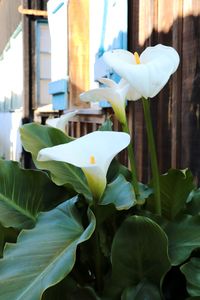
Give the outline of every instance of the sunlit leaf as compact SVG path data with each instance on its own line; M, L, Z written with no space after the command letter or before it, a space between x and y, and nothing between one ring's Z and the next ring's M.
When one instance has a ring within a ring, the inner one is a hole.
M50 209L56 206L65 199L69 198L67 192L64 188L56 186L44 172L35 170L25 170L21 168L17 162L2 160L0 160L0 221L4 227L27 228L34 226L38 212Z
M122 175L119 175L112 183L108 184L100 204L103 205L114 204L117 210L123 210L128 209L136 204L135 196L133 188L131 184L127 181L125 179Z
M23 126L20 130L22 143L26 151L31 153L34 162L37 168L46 170L50 171L51 179L58 185L70 185L77 192L84 195L87 199L91 199L91 193L88 186L86 179L81 169L69 164L61 162L53 161L47 161L45 162L36 160L38 153L41 149L67 143L74 140L68 136L58 129L52 127L31 123Z
M4 258L0 260L0 299L9 300L13 299L28 300L39 300L44 290L62 280L72 269L74 265L76 257L76 251L77 245L89 239L95 228L95 219L92 211L88 208L89 225L84 229L80 221L80 218L75 206L76 198L72 198L51 211L40 214L36 225L34 229L22 231L18 238L17 244L7 244L4 253Z

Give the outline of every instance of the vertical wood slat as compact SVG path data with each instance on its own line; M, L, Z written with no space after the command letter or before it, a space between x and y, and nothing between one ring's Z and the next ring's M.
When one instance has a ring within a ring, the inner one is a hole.
M69 50L69 106L72 107L79 106L84 107L89 106L79 100L79 95L80 93L89 89L89 0L69 0L68 9L68 34L69 42L68 40Z
M181 59L179 68L173 76L172 81L172 90L171 113L172 130L171 147L171 166L174 168L181 165L180 155L181 151L181 121L182 91L181 86L182 88L182 61ZM173 21L172 44L178 52L178 53L182 53L182 33L183 21L182 17L183 4L182 0L178 1L173 1Z
M184 1L183 6L183 44L182 59L183 63L182 72L182 117L181 121L182 127L181 135L182 143L182 148L183 150L181 160L181 165L185 166L189 165L194 174L197 176L200 182L200 161L199 157L200 149L200 137L198 113L198 107L200 103L200 67L199 63L200 41L200 2L197 0L191 1Z

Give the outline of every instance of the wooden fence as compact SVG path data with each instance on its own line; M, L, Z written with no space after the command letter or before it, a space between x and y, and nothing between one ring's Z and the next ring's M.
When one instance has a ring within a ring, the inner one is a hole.
M200 123L199 119L200 113L200 0L195 0L191 1L185 0L128 0L128 47L131 52L137 51L141 53L143 49L150 45L155 45L159 43L175 47L180 55L181 62L177 72L172 77L169 82L159 95L151 100L151 108L157 148L160 171L165 172L170 168L184 168L189 167L197 178L200 179ZM134 140L139 179L146 182L150 176L149 159L146 138L146 134L141 101L131 102L130 100L127 111L132 135ZM85 133L91 130L91 121L94 116L85 118L82 116L81 122L75 122L71 129L73 134L76 136L83 132ZM119 124L114 120L115 128L119 128ZM71 73L75 72L72 67Z
M140 52L146 47L150 45L155 45L159 43L172 46L177 50L180 56L181 62L177 72L172 77L169 83L157 97L151 100L151 107L154 125L158 154L159 164L161 172L165 172L171 167L184 168L189 167L197 178L200 179L200 122L199 118L200 114L200 0L191 1L185 0L158 0L150 1L142 0L138 1L132 0L129 3L129 31L128 38L130 51L136 51ZM129 118L131 122L132 130L136 145L135 149L138 165L138 170L140 179L145 180L149 177L149 159L147 155L147 148L141 100L134 103L129 103Z

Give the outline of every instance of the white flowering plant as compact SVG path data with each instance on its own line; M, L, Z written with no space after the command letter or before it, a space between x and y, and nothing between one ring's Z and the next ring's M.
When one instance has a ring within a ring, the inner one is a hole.
M67 135L64 128L70 116L48 122L49 126L33 123L21 126L21 138L24 149L31 154L36 169L24 170L17 162L0 160L0 249L1 253L0 266L0 300L74 300L78 299L91 300L123 300L200 299L200 193L189 170L170 169L166 174L160 174L158 166L150 113L150 99L158 94L178 67L179 55L172 47L159 45L147 48L141 55L123 50L113 50L104 54L105 61L122 78L119 83L103 78L99 80L107 86L80 94L81 101L99 101L103 98L111 103L114 113L121 124L122 132L112 131L112 123L109 119L96 131L76 139ZM152 177L149 183L139 183L137 177L137 168L134 157L133 140L130 135L126 115L126 100L136 101L142 98L151 163ZM127 147L130 168L121 164L117 159L116 155Z

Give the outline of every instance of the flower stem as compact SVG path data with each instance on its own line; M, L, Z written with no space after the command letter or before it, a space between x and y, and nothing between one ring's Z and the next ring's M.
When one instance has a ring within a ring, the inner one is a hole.
M151 119L150 106L149 100L143 97L142 98L142 99L144 114L146 124L147 134L148 144L149 148L151 165L153 181L153 185L155 197L155 210L158 215L161 215L161 208L160 191L159 172L157 158L155 144L154 136L153 132L153 128Z
M96 199L94 199L94 211L93 209L96 219L96 226L94 234L94 248L95 264L95 268L96 284L96 288L97 292L101 293L103 286L103 282L101 268L101 253L100 248L99 231L99 225L98 208L98 200Z
M130 142L130 143L127 148L128 148L128 154L131 168L132 174L132 185L134 189L136 200L139 200L139 187L136 172L136 166L134 154L134 149L133 142ZM128 129L127 119L126 122L123 124L122 125L121 123L123 132L130 134L129 127Z

